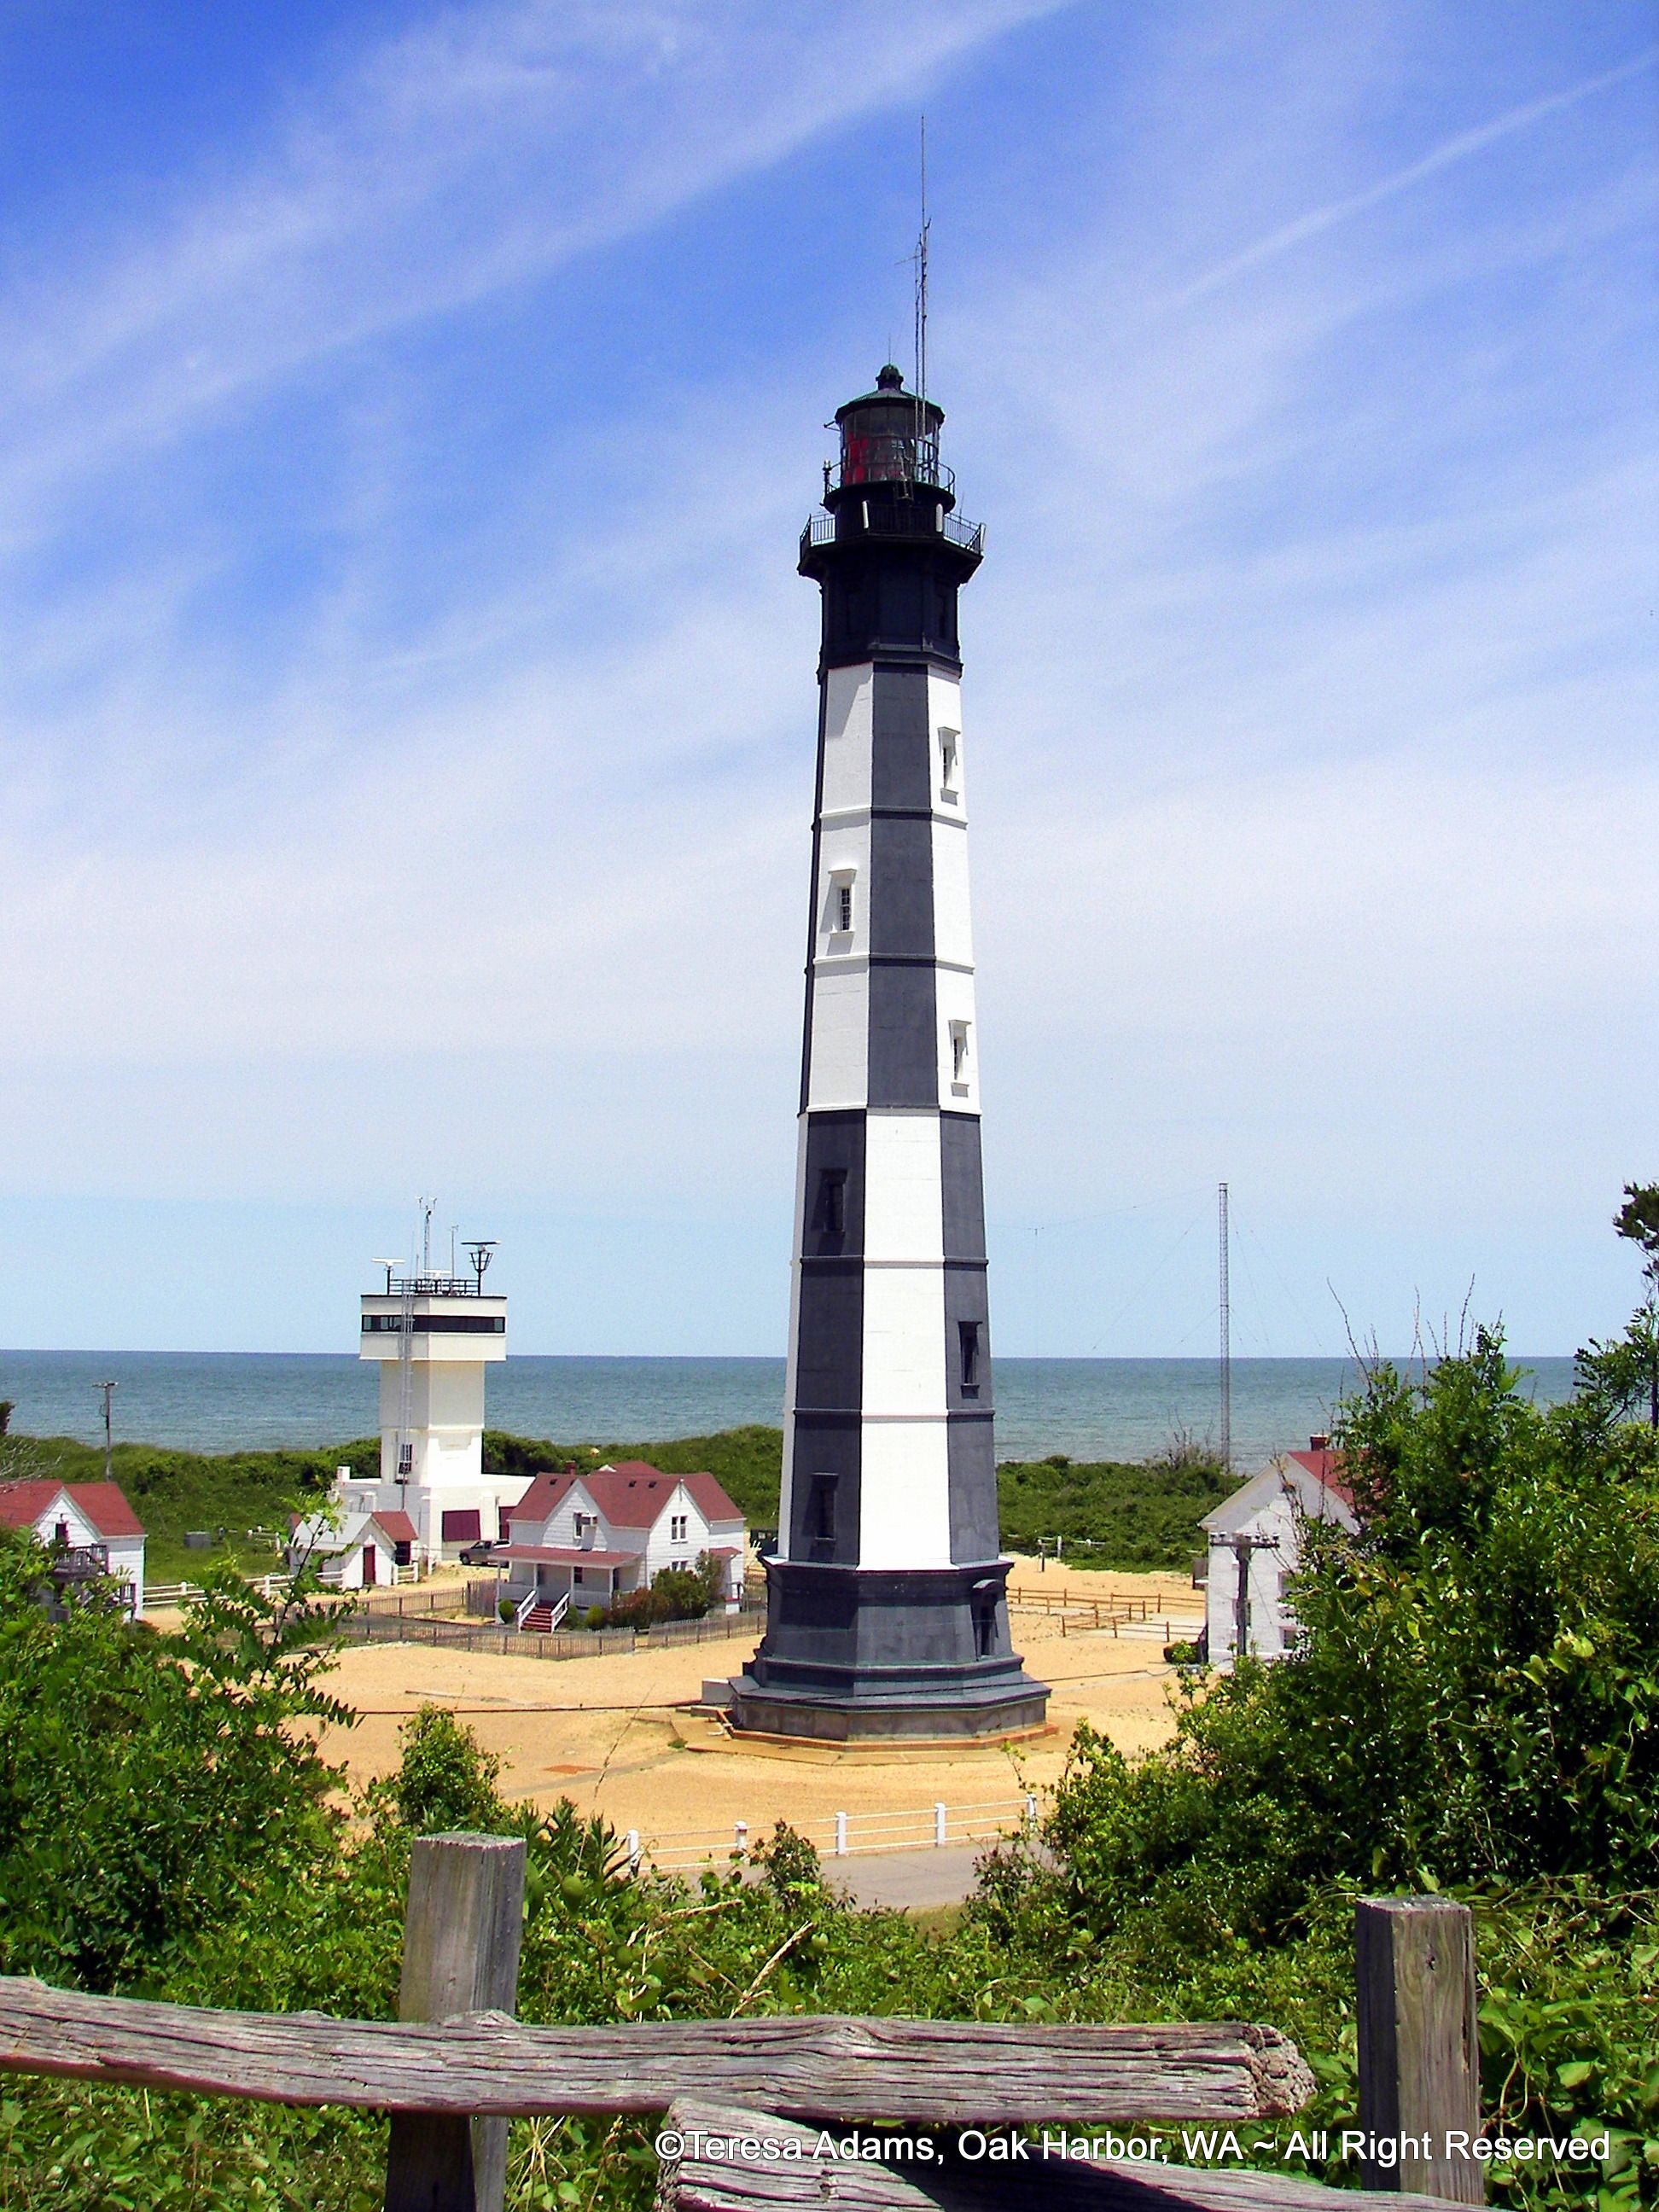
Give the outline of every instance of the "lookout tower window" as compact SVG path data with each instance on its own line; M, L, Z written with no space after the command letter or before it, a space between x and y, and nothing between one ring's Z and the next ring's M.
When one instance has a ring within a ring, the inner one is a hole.
M940 755L940 799L945 803L955 804L958 798L958 753L960 732L955 729L942 726L939 732Z

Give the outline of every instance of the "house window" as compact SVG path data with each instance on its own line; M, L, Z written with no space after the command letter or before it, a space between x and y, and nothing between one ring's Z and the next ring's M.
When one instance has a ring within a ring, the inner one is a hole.
M955 804L958 797L958 754L960 731L942 726L939 732L940 752L940 798L945 803Z
M574 1567L572 1571L572 1577L573 1585L579 1586L583 1585L585 1579L585 1569L579 1565Z
M55 1524L54 1540L60 1546L68 1546L70 1540L70 1526L66 1521L60 1520Z
M952 1087L957 1093L965 1095L969 1087L970 1050L969 1036L970 1024L966 1021L952 1021L950 1024Z
M830 1473L812 1476L809 1510L809 1534L811 1551L815 1557L829 1557L834 1553L836 1532L836 1476Z
M689 1516L685 1515L671 1516L671 1543L679 1543L687 1540L688 1534Z
M823 1171L819 1182L817 1212L817 1225L822 1234L832 1236L843 1235L845 1229L845 1196L847 1176L843 1169Z
M980 1384L980 1346L981 1328L978 1322L958 1322L959 1385L963 1396L977 1395Z

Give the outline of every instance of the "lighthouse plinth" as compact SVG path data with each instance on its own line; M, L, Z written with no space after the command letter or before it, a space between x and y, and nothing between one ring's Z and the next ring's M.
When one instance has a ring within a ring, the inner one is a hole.
M831 1740L1008 1735L1042 1724L1048 1696L1012 1649L997 1518L957 595L981 561L983 533L956 515L953 481L938 458L942 411L887 367L872 390L837 410L841 454L825 471L823 510L803 531L799 568L821 586L820 711L782 1494L777 1554L768 1560L769 1629L751 1665L734 1683L731 1718L738 1729Z

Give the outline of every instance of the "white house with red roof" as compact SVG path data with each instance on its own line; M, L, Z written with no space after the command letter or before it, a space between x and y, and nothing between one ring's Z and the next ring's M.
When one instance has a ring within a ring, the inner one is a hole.
M374 1505L372 1485L367 1496L356 1500L337 1479L332 1505L324 1513L294 1519L287 1552L290 1573L308 1559L316 1559L321 1581L331 1588L358 1589L418 1579L420 1534L413 1518L404 1510Z
M1310 1521L1331 1522L1353 1534L1359 1526L1350 1491L1342 1479L1340 1455L1331 1450L1328 1436L1314 1435L1306 1451L1286 1452L1245 1482L1200 1523L1207 1534L1206 1583L1207 1656L1212 1665L1230 1668L1240 1650L1254 1658L1275 1659L1295 1647L1299 1631L1286 1596L1286 1585L1300 1564L1303 1528Z
M539 1474L510 1511L510 1534L491 1560L503 1574L501 1595L524 1610L523 1626L541 1626L593 1605L609 1608L617 1598L647 1586L665 1567L692 1569L705 1553L723 1564L721 1595L729 1611L742 1599L748 1533L742 1513L711 1473L668 1474L644 1462L629 1461L583 1470L568 1465L562 1472Z
M145 1531L118 1485L110 1482L69 1484L46 1478L0 1481L0 1525L28 1532L43 1546L58 1554L67 1568L107 1576L116 1586L124 1606L132 1619L143 1613Z

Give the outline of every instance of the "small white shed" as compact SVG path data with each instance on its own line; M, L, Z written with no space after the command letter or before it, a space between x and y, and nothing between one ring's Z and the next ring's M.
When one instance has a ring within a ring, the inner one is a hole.
M309 1558L318 1560L320 1580L330 1588L358 1589L415 1580L417 1571L412 1561L417 1533L408 1514L387 1508L376 1510L347 1510L336 1518L321 1514L295 1522L287 1553L291 1573Z
M1211 1665L1230 1668L1240 1649L1251 1657L1274 1659L1294 1648L1299 1632L1286 1596L1286 1583L1300 1565L1301 1528L1310 1520L1333 1522L1352 1533L1359 1527L1351 1496L1342 1480L1340 1460L1324 1436L1314 1436L1307 1450L1284 1454L1242 1486L1200 1522L1207 1535L1206 1620L1207 1654Z

